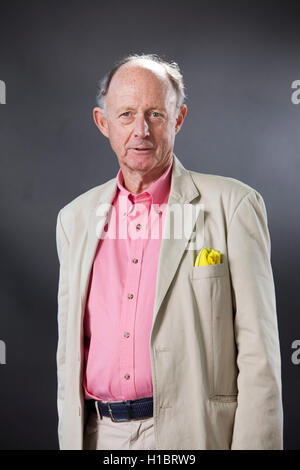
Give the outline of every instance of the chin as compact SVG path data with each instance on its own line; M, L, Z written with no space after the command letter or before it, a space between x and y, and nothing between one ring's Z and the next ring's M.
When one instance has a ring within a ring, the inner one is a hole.
M151 158L143 156L142 158L135 158L129 157L128 159L124 158L124 164L130 168L132 170L141 170L139 171L145 170L143 171L149 170L155 166L155 160L152 155Z

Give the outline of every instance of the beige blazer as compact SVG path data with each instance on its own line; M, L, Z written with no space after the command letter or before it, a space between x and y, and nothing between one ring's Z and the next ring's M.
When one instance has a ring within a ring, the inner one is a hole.
M152 329L150 338L154 407L154 429L157 449L282 449L282 433L283 421L281 383L281 365L274 286L270 257L270 242L265 205L261 195L251 187L232 178L203 174L185 169L175 154L166 221L171 213L171 205L200 204L199 218L183 237L163 238L160 251ZM83 364L83 322L89 278L97 245L106 219L97 215L99 204L112 202L116 189L116 177L109 181L84 193L59 211L57 222L57 246L60 265L58 296L58 346L57 350L59 439L60 449L82 449L84 427L86 416L82 384ZM186 249L197 234L197 229L203 233L202 246L221 250L222 264L198 267L193 266L197 250ZM204 227L198 223L202 216Z

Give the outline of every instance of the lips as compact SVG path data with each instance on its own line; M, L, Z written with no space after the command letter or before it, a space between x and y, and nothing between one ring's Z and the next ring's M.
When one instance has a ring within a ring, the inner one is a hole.
M148 142L144 141L146 142L136 143L138 144L134 146L134 143L129 144L128 149L133 150L140 151L153 150L154 146L152 143Z
M141 145L136 147L130 147L130 149L134 151L138 151L142 152L153 150L153 146L147 146L144 144L145 145Z

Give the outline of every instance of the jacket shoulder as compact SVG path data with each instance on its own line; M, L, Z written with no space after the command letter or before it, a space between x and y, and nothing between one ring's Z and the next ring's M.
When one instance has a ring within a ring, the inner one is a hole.
M244 197L253 193L259 194L257 190L249 185L237 179L230 177L211 174L200 173L195 171L189 171L194 183L199 190L202 195L206 195L208 197L218 198L224 200L229 199L233 202L239 203Z
M248 210L262 211L266 217L266 209L264 200L261 194L253 187L235 178L210 174L199 173L194 171L190 171L193 182L198 189L201 195L201 202L208 208L221 211L227 222L228 226L233 219L234 215L239 213L238 211L244 207Z
M112 178L104 183L90 189L76 197L60 209L58 216L61 220L62 225L66 227L70 226L73 222L75 217L79 221L84 221L87 217L89 213L89 210L96 206L102 192L112 186L116 178Z

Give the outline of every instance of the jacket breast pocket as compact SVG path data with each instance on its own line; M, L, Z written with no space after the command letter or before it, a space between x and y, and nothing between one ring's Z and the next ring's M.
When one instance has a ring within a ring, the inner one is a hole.
M198 279L224 276L226 273L226 267L225 263L222 263L218 264L193 267L191 273L190 272L191 279Z
M202 357L201 360L210 399L227 402L235 400L237 393L237 376L236 349L234 332L230 277L227 264L222 263L220 264L210 265L198 267L193 267L190 273L190 282L191 282L195 300L196 318L199 325L199 333L201 344Z

